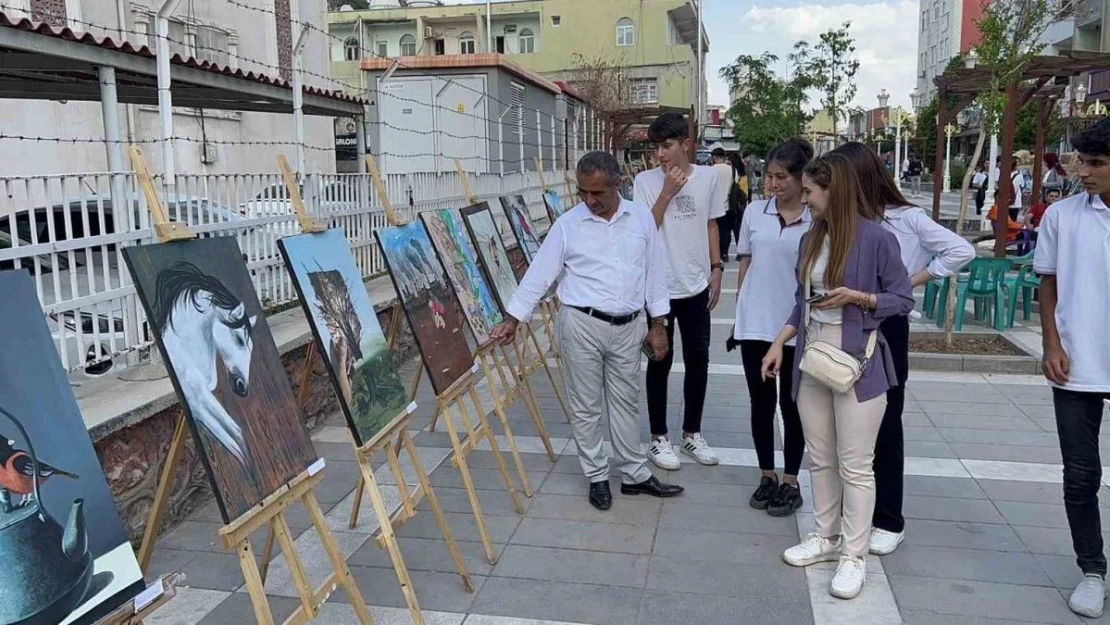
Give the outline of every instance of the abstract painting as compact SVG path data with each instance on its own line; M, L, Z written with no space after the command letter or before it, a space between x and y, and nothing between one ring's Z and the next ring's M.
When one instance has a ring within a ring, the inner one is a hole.
M92 623L131 600L146 586L70 385L66 377L29 273L21 270L0 272L0 322L6 330L0 334L0 548L5 556L0 572L0 623L70 624Z
M371 299L355 264L344 232L338 228L322 232L282 238L278 243L308 319L337 393L338 398L357 445L364 445L402 413L409 402L408 394L390 352Z
M502 315L479 265L476 252L461 220L454 211L444 209L439 211L422 213L421 217L431 237L434 246L443 264L478 344L483 345L490 340L489 331L502 321Z
M308 468L317 459L279 353L234 237L210 238L124 248L124 257L172 380L186 412L201 457L207 468L224 522L228 524Z
M518 284L506 250L492 213L487 203L483 202L460 210L461 214L475 248L482 266L498 300L499 307L503 311L515 292Z
M528 264L533 261L540 246L540 241L538 233L530 219L528 207L522 195L501 196L500 201L505 212L506 216L512 227L518 245L521 249Z
M565 213L561 199L557 191L553 190L548 190L543 193L543 199L550 223L554 224L557 219Z
M436 394L440 395L472 368L474 360L466 340L460 306L447 280L444 269L437 257L427 230L422 222L418 221L375 231L375 235L414 335Z

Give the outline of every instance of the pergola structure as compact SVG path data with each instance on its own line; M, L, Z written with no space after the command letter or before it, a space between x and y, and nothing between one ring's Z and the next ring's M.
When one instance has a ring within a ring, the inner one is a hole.
M1018 110L1033 99L1037 102L1032 198L1040 196L1043 158L1045 149L1046 129L1054 104L1061 96L1070 78L1094 71L1110 69L1110 54L1078 51L1066 51L1056 56L1036 56L1027 64L1022 74L1017 76L1005 87L1006 103L1001 124L1000 149L1001 162L999 180L1010 180L1013 168L1014 138ZM933 219L939 219L942 184L940 173L943 167L943 157L939 147L944 141L944 128L955 119L957 114L969 105L982 93L991 88L991 72L989 68L976 66L969 62L967 67L948 71L936 78L938 110L936 149L934 162ZM999 184L995 227L995 256L1004 258L1006 251L1007 211L1002 209L1011 205L1012 184ZM957 98L954 104L949 105L950 96Z

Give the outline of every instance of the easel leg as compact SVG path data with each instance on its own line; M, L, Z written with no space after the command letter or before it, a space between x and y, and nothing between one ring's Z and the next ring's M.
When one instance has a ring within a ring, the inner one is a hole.
M306 404L316 352L316 343L313 341L309 343L307 350L299 388L298 387L297 404L303 407Z
M275 625L264 589L264 585L258 570L254 553L249 540L243 540L237 548L240 564L255 616L258 625Z
M371 502L379 519L380 531L398 578L401 588L415 625L424 625L424 619L395 535L390 518L390 512L386 507L369 462L360 461L360 471Z
M165 508L172 490L175 472L181 460L187 434L187 425L183 407L179 412L173 435L149 514L142 542L138 554L140 569L145 573L148 567L156 539L158 537Z
M349 569L339 550L334 538L329 529L323 513L312 491L308 491L303 498L304 504L307 509L335 571L337 580L346 592L348 600L362 625L373 625L374 621L370 614L359 589L352 577Z
M526 327L527 334L536 351L545 372L551 384L557 399L566 417L568 423L570 423L570 413L564 400L562 392L556 383L546 358L542 351L538 340L535 334L530 327Z
M526 469L518 448L507 416L504 411L499 392L485 355L480 355L479 360L490 390L495 412L501 422L509 448L521 480L521 487L526 497L532 498L532 492ZM477 397L476 390L473 390L473 397ZM545 444L549 444L545 439Z
M354 529L357 525L359 513L362 501L365 484L360 473L357 482L352 509L348 525L349 529Z
M267 527L267 536L263 547L262 560L259 569L261 581L265 583L268 573L269 564L271 560L275 538L275 526L273 520Z
M443 414L449 437L452 443L455 463L459 469L475 519L478 532L484 547L489 564L494 565L498 559L494 552L475 487L466 461L465 452L461 450L461 444L451 418L449 407L442 404L437 410Z
M310 618L315 616L317 611L314 605L313 590L309 583L302 563L296 551L291 532L282 514L277 515L270 523L271 533L276 533L283 553L285 557L295 588L296 587L304 614Z
M525 373L524 360L519 344L514 343L518 363L520 363L520 369L516 371L516 376L521 387L521 394L524 404L543 443L550 461L557 462L557 457L551 445L550 439L537 402L534 391L531 385L529 378ZM507 365L511 368L506 351L502 347L502 353Z
M507 490L513 503L513 507L517 514L523 514L524 510L517 493L506 463L500 449L498 441L487 420L484 407L481 403L474 386L472 384L469 389L469 395L474 406L479 426L484 432L489 443ZM464 402L460 398L457 405L465 423L469 422L468 412Z

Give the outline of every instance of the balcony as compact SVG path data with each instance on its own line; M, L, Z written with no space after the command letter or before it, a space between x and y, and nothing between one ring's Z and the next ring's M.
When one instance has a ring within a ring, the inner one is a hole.
M1103 17L1103 0L1078 0L1075 5L1075 24L1077 28L1082 28L1094 25L1100 24Z

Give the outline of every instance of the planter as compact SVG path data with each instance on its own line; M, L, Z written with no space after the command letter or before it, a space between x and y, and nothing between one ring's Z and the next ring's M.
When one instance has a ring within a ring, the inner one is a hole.
M944 333L930 332L911 332L909 362L911 370L987 373L1020 374L1036 375L1041 372L1040 360L1000 334L989 332L963 332L955 334L955 345L951 351L943 347Z

